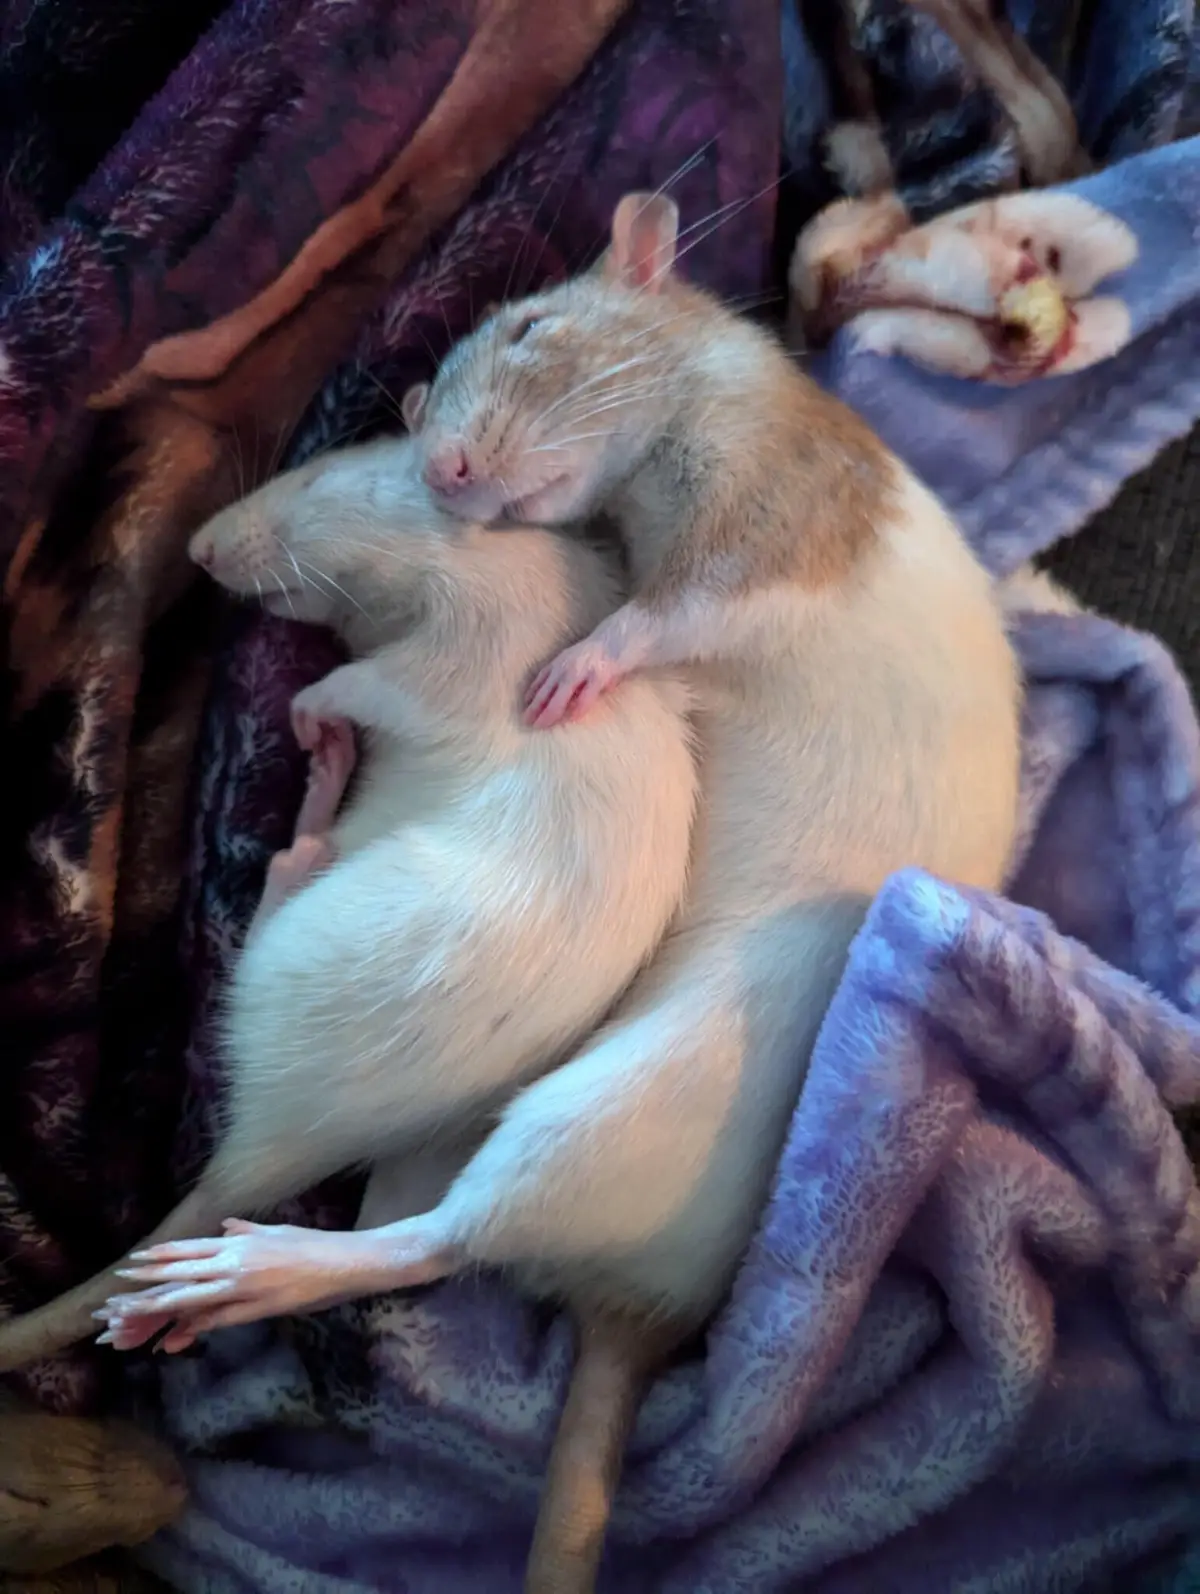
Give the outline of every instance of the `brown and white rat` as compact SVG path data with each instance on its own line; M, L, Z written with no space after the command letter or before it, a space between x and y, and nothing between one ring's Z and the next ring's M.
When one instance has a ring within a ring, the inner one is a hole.
M493 1112L514 1090L566 1056L601 1020L657 946L684 890L697 788L685 689L667 677L644 683L589 724L561 737L543 738L522 724L521 697L535 665L594 624L619 601L613 560L558 531L523 529L502 540L439 509L421 480L408 439L391 439L329 455L278 478L216 517L192 539L191 555L232 592L263 595L267 608L333 624L355 657L296 697L292 717L302 743L314 749L314 774L292 851L277 859L229 987L223 1028L229 1083L223 1135L197 1186L146 1244L215 1232L228 1217L266 1211L338 1170L421 1147ZM119 1286L111 1270L39 1310L0 1325L0 1369L50 1354L93 1330L92 1315ZM336 823L333 818L355 759L349 721L368 734L363 777Z
M1013 835L1017 784L1018 674L988 579L939 505L854 415L807 381L772 338L673 274L678 215L669 199L631 195L616 210L610 251L598 270L498 311L449 355L431 390L405 399L431 486L447 509L473 519L570 523L601 507L618 520L638 594L535 678L530 715L555 741L615 704L649 667L683 665L698 696L703 798L690 890L675 928L607 1025L573 1059L519 1093L435 1209L360 1236L353 1264L337 1238L268 1227L166 1251L144 1270L176 1306L197 1288L238 1314L295 1305L299 1267L315 1303L354 1266L365 1290L427 1279L471 1263L514 1266L526 1282L567 1297L580 1323L580 1358L553 1452L528 1574L528 1594L579 1594L592 1588L623 1445L643 1378L670 1348L704 1321L729 1285L766 1195L818 1030L869 899L890 873L911 864L977 887L999 884Z

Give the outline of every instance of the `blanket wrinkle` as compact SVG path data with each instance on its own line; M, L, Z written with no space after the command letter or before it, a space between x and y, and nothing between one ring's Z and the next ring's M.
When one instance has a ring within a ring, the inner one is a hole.
M286 841L305 775L286 720L290 696L338 661L330 638L280 619L224 609L186 582L185 536L206 513L276 467L396 426L394 406L487 302L586 265L622 191L667 184L691 224L730 208L685 261L692 278L737 302L771 291L770 262L830 200L893 192L915 224L1000 196L1009 219L1022 173L1093 173L1045 192L1038 272L1081 202L1137 249L1097 290L1121 303L1123 347L1090 369L998 387L938 374L862 346L851 318L810 362L947 501L990 570L1004 576L1080 526L1132 471L1200 415L1200 142L1190 121L1196 60L1189 0L1102 0L1084 9L1014 0L995 17L972 0L784 0L597 0L565 17L544 1L190 0L144 65L115 81L95 172L69 142L49 40L93 93L151 28L144 0L116 0L95 27L87 0L22 1L0 19L0 84L24 71L25 99L0 108L0 533L3 756L26 772L0 789L0 1221L4 1304L16 1310L72 1282L146 1227L208 1154L223 1089L212 1020L271 853ZM648 1393L634 1434L601 1588L629 1594L1125 1589L1166 1594L1199 1537L1200 1248L1196 1182L1170 1111L1200 1102L1200 736L1185 684L1159 643L1013 587L1013 631L1026 679L1021 831L1005 898L903 872L879 894L824 1026L760 1230L712 1328ZM567 1323L484 1277L219 1336L188 1358L117 1365L86 1353L28 1373L25 1386L63 1410L127 1388L160 1399L164 1431L188 1457L192 1507L145 1555L180 1591L516 1592L571 1349ZM347 1177L289 1205L283 1217L334 1226L353 1218L361 1182ZM1004 262L1002 227L981 254Z

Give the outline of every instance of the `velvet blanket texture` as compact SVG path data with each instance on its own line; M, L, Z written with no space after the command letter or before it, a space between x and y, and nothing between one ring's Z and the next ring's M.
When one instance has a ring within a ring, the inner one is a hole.
M304 774L286 725L288 698L334 660L320 633L223 606L189 579L182 543L203 515L273 467L396 424L392 404L488 302L589 260L622 191L669 182L683 209L688 273L739 302L780 278L790 234L840 191L898 193L913 228L1018 184L1072 179L1086 206L1123 224L1124 263L1103 280L1105 357L1069 375L1068 341L1015 385L963 380L891 353L849 313L828 316L813 369L863 411L949 502L998 575L1070 532L1135 468L1200 415L1200 145L1178 141L1193 128L1191 6L1184 0L1013 1L1010 24L973 0L778 7L767 0L257 0L162 9L136 0L14 0L1 22L0 516L5 660L0 801L0 1224L5 1305L23 1310L93 1269L145 1230L203 1159L221 1086L212 1005L275 848L287 841ZM1014 599L1028 691L1022 836L1007 899L965 893L914 872L892 880L874 906L820 1040L771 1202L732 1295L696 1355L661 1379L645 1402L619 1504L603 1587L635 1594L1183 1588L1200 1522L1200 1204L1172 1110L1200 1099L1200 737L1181 676L1156 642L1096 617ZM214 1338L197 1356L121 1370L158 1383L167 1433L190 1454L193 1506L148 1556L183 1591L516 1591L570 1350L566 1325L485 1279ZM98 1401L119 1362L86 1352L26 1379L47 1406ZM999 325L982 298L941 302L942 283L916 305L987 341ZM346 1182L292 1209L325 1224L352 1219L356 1189ZM1065 229L1050 207L1027 244L1046 259ZM943 322L918 322L923 350L941 358ZM90 146L69 118L91 107Z

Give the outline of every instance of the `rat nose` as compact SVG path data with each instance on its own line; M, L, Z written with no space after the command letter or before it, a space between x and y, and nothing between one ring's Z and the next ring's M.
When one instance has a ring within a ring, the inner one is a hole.
M469 487L475 478L465 451L460 445L451 445L432 454L427 460L423 474L427 485L436 492L451 495Z
M193 562L205 569L211 571L215 562L215 546L213 540L202 533L192 538L188 551L189 555Z

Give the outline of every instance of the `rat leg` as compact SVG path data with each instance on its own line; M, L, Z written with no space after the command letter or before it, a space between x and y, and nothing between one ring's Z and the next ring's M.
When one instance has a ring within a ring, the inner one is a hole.
M601 637L602 626L592 636L562 652L537 674L526 693L526 724L544 729L566 720L577 719L587 712L602 695L618 683L636 664L624 664L610 653Z
M557 655L534 679L526 694L525 722L540 729L583 717L601 696L632 673L699 662L737 649L747 633L758 634L765 623L770 626L772 611L769 600L765 608L758 593L702 592L666 602L635 598L601 623L587 638Z
M293 726L301 746L307 745L305 737L317 735L332 722L348 720L362 727L415 739L438 734L442 718L433 705L424 703L412 690L410 682L430 678L430 663L425 645L405 642L383 650L372 657L341 666L297 694L292 703Z
M134 1266L120 1270L120 1276L146 1286L137 1293L111 1297L101 1315L109 1327L102 1339L118 1349L133 1349L160 1330L166 1318L177 1324L162 1346L168 1351L183 1349L198 1333L270 1317L316 1311L358 1297L433 1282L455 1270L460 1260L434 1212L375 1229L341 1232L228 1220L221 1238L167 1243L133 1255Z
M334 850L329 834L356 763L357 756L353 729L347 720L298 716L293 708L293 724L299 744L311 750L308 784L295 827L293 845L271 857L262 895L248 932L248 937L261 927L292 894L334 859Z
M526 693L526 724L545 729L562 721L582 718L602 695L634 672L695 661L710 651L703 640L715 609L702 600L655 610L636 598L603 621L586 639L562 651L536 675Z
M357 752L353 728L345 718L314 719L293 705L293 727L299 744L310 751L311 757L307 787L295 827L295 838L327 836L332 827L357 761Z

